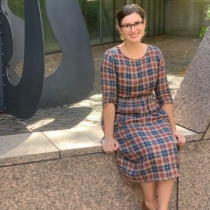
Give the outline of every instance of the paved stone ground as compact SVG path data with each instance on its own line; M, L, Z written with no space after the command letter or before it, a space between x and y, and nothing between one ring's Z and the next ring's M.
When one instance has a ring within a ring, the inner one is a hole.
M71 105L61 107L38 109L36 114L30 120L13 119L12 116L1 113L0 116L0 136L7 135L12 135L22 133L26 133L46 131L69 129L76 126L92 126L93 128L100 125L100 118L102 109L101 106L101 91L99 70L100 62L105 50L117 44L111 44L92 48L95 67L95 81L93 89L89 96L84 100L78 103ZM190 37L178 37L162 35L148 38L144 38L143 42L157 46L161 49L165 58L168 79L170 88L173 96L174 96L179 86L200 43L201 39L197 39Z

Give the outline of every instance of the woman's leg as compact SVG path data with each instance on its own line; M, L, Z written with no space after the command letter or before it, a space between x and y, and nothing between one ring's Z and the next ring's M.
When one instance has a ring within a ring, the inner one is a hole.
M169 203L172 190L174 181L174 179L169 179L171 180L162 181L158 182L158 202L159 206L158 210L168 210L168 205Z
M145 203L148 208L152 210L157 210L158 206L158 204L156 198L155 191L156 183L154 182L142 182L141 185L143 192L145 200Z

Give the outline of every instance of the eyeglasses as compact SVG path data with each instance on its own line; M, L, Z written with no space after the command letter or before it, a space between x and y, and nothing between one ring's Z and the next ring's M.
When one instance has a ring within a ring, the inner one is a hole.
M144 21L139 21L137 22L133 23L135 24L125 24L121 25L121 29L122 27L123 29L128 31L132 29L132 25L133 26L136 28L140 28L141 26L142 24L143 26Z

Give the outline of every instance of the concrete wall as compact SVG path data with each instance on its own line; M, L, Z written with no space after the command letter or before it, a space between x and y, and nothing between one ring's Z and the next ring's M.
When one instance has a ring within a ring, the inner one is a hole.
M205 10L206 11L208 5L210 5L210 1L208 0L166 0L165 5L166 3L166 7L165 9L166 13L165 20L165 31L167 35L171 35L192 36L198 37L201 31L202 27L207 26L209 25L209 21L206 18Z
M65 210L109 210L113 209L118 210L139 210L143 199L141 190L139 184L135 184L125 181L117 172L114 155L96 154L94 155L77 157L73 158L65 158L58 160L50 161L0 168L1 177L0 182L1 187L0 190L0 209L3 210ZM176 190L176 185L174 185L174 190L170 205L170 209L175 210L177 205Z
M127 181L121 177L116 166L116 158L114 154L108 155L103 152L99 141L102 134L101 127L90 127L86 130L79 128L74 128L67 130L62 130L43 132L39 132L31 134L24 134L5 136L0 136L0 210L108 210L112 209L119 210L139 210L143 199L141 188L139 184L135 184ZM177 205L177 182L174 186L173 193L170 204L170 209L175 210Z
M0 136L0 209L3 210L106 210L139 210L143 199L142 191L139 184L132 183L127 181L121 177L116 166L116 160L115 155L108 155L103 152L99 141L100 128L90 129L86 132L77 130L51 131L40 133L26 134L22 134L10 136ZM207 210L209 207L210 193L210 166L210 141L201 139L200 136L188 130L179 127L180 131L184 134L187 140L187 145L180 150L180 177L174 185L169 208L171 210Z
M142 195L139 184L137 185L123 181L119 176L114 161L114 157L103 154L97 154L93 155L84 155L79 157L64 158L55 160L32 163L0 168L0 209L3 210L83 210L106 210L111 209L122 210L122 209L126 210L130 209L135 210L139 209L138 206L141 206Z

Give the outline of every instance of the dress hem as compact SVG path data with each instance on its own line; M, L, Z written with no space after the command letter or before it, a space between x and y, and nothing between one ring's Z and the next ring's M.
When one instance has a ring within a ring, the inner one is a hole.
M176 175L172 177L159 180L154 180L142 181L138 181L130 179L126 176L118 169L119 172L122 177L128 181L132 182L133 183L138 183L153 182L158 182L165 181L178 178L179 176L180 175Z

